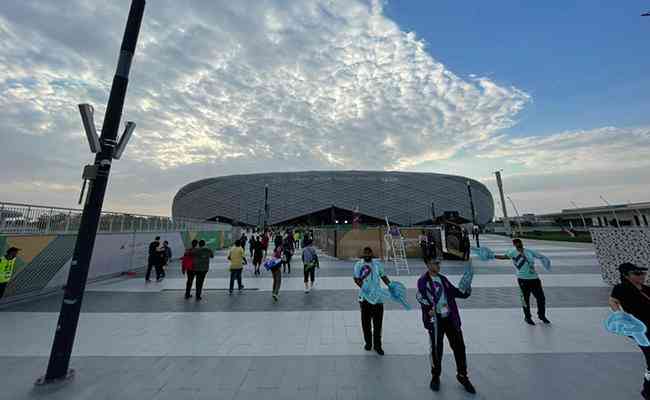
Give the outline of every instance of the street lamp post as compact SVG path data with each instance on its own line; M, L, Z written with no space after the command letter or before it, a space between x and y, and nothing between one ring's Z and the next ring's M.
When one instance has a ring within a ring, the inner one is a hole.
M268 184L265 185L264 206L264 211L263 230L264 233L267 229L269 220L269 206L268 202L269 194L269 189Z
M574 201L569 202L574 206L574 208L578 211L583 223L583 227L586 231L586 221L582 212L580 212L579 208Z
M501 170L495 172L496 180L499 191L502 208L503 214L503 218L505 233L509 236L511 236L511 227L509 222L505 200L501 175Z
M474 232L476 232L475 236L476 246L480 248L479 236L478 231L474 231L477 229L476 220L475 209L474 205L472 192L471 187L471 183L468 179L466 183L467 185L468 192L469 198L472 217L472 225L473 223L472 230Z
M131 6L122 42L120 55L109 97L100 138L96 135L92 113L92 107L88 105L79 105L85 130L90 141L91 151L96 153L94 165L85 166L83 179L91 182L89 187L73 254L70 269L54 337L46 375L38 380L36 384L45 384L63 380L72 376L75 371L68 369L75 339L91 259L112 162L113 159L119 159L126 144L135 127L133 123L127 125L127 130L118 143L117 137L128 85L130 69L137 42L145 7L145 0L133 0Z

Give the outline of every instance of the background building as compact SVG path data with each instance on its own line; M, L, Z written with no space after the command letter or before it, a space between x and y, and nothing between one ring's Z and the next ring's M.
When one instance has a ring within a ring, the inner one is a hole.
M172 210L173 217L191 217L237 224L262 225L264 221L265 188L268 184L269 225L283 224L290 225L308 224L312 225L351 224L357 208L361 224L381 224L387 216L390 222L404 226L428 223L431 219L433 206L437 216L446 211L456 211L468 220L472 220L472 215L467 185L471 185L477 223L483 225L491 221L494 215L494 203L490 192L482 183L468 178L443 174L369 171L320 171L316 172L274 173L229 176L206 179L191 183L182 188L174 198Z
M560 224L575 228L588 227L603 227L608 226L617 227L619 223L621 227L634 227L649 226L650 220L650 202L637 203L606 205L601 206L564 209L559 213L548 214L537 216L546 220L552 220Z

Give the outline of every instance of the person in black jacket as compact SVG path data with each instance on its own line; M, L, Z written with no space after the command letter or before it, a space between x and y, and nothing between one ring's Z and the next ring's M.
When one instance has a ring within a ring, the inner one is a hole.
M161 261L161 268L162 278L166 277L166 272L165 268L168 266L172 259L172 252L168 241L164 241L163 244L163 251L161 255L162 260Z
M149 244L148 251L148 260L147 269L145 277L145 282L151 282L150 278L152 267L156 269L156 279L159 280L161 276L160 271L159 262L160 264L159 256L157 250L160 245L160 237L156 237L154 241Z
M614 311L623 311L634 316L650 328L650 286L645 285L648 268L638 266L631 263L624 263L619 266L619 271L621 275L621 283L614 286L610 296L609 302L610 308ZM644 377L642 395L644 399L650 400L650 347L640 347L644 355L646 363L646 369ZM646 331L646 335L650 340L650 332Z

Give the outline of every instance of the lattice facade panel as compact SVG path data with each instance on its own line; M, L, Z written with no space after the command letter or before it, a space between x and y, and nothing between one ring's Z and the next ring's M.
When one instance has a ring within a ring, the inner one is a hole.
M191 183L182 188L175 196L172 209L173 216L209 219L219 217L254 225L258 223L258 213L264 213L264 186L269 185L270 224L277 224L335 206L352 212L358 205L360 213L380 219L387 216L390 221L406 226L429 220L432 201L438 215L445 211L458 211L461 216L471 220L471 210L467 187L468 180L471 184L478 224L484 225L494 218L494 203L491 193L482 183L465 177L430 173L385 172L377 171L311 171L306 172L239 175L211 178Z

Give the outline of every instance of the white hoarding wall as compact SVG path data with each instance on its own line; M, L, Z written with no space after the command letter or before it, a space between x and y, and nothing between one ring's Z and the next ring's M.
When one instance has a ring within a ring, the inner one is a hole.
M640 266L650 267L650 228L593 228L590 231L600 266L603 280L611 285L616 284L620 282L620 275L618 271L618 266L625 262L630 262Z
M146 267L148 255L148 246L156 236L160 236L161 242L167 240L172 251L172 258L177 259L183 255L184 247L180 232L164 233L98 234L92 256L88 279L91 280L103 277L114 276L135 269ZM68 276L70 265L68 261L48 284L48 288L60 287L64 286Z

